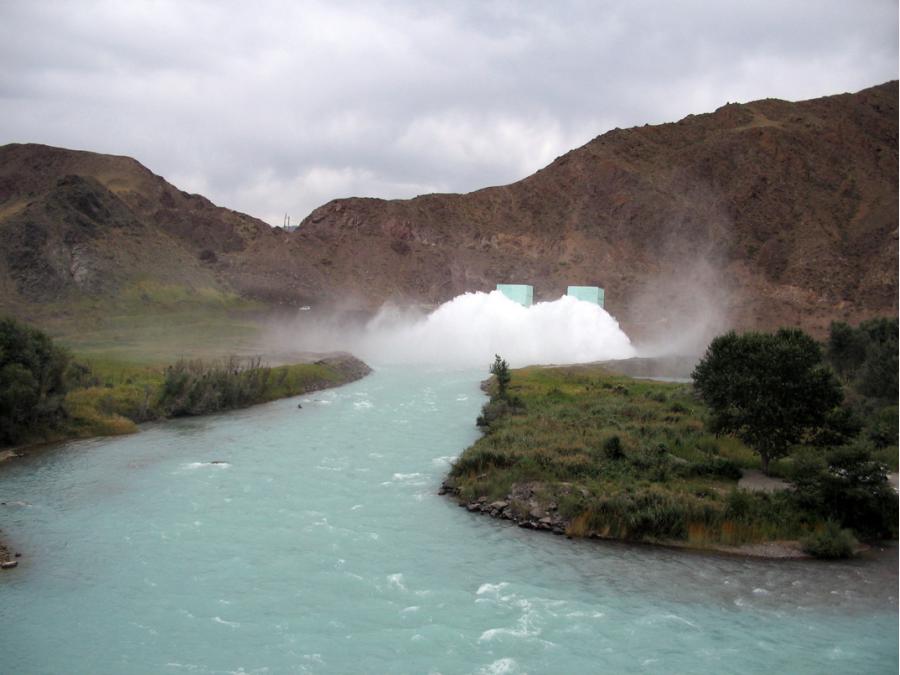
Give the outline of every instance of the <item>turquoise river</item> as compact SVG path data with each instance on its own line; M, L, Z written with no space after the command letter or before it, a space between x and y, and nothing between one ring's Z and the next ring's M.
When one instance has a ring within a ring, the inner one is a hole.
M528 531L466 511L436 493L451 460L478 436L473 422L484 399L477 384L483 373L387 368L349 386L227 414L148 425L134 436L72 443L4 464L0 473L0 525L10 546L24 553L18 568L0 573L0 672L13 674L130 673L617 673L896 673L898 669L897 549L851 563L763 561L566 538Z

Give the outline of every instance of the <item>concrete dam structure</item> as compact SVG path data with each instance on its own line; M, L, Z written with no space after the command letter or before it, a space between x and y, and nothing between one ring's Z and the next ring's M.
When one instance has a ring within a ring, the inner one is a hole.
M577 299L593 303L603 307L605 298L604 289L600 287L592 286L569 286L567 289L567 295Z
M508 298L526 307L530 307L533 303L533 287L530 285L516 284L497 284L496 289Z
M533 303L533 288L531 285L519 284L497 284L496 289L508 298L526 307L530 307ZM583 301L590 302L604 308L605 294L603 288L595 286L568 286L566 295Z

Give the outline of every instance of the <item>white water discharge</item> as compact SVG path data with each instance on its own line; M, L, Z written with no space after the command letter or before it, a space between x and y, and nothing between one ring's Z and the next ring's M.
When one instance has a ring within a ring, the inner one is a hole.
M635 349L614 318L598 305L568 297L524 307L497 291L466 293L447 302L425 316L394 308L384 308L358 332L346 331L339 335L332 331L318 332L319 339L304 347L311 349L344 349L373 364L424 364L460 367L481 367L499 354L515 367L533 364L564 364L628 358L635 355ZM316 330L305 333L316 335Z

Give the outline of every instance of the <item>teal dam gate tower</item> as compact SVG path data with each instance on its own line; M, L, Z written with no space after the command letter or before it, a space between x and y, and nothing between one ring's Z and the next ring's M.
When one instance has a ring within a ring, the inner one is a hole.
M496 289L509 299L525 307L533 306L533 286L522 284L497 284ZM568 286L566 295L577 299L595 304L603 308L605 300L605 293L603 287L593 286Z

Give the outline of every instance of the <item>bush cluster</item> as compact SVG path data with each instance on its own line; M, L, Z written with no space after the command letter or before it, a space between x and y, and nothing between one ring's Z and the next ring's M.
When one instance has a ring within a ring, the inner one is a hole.
M816 516L838 523L843 527L850 528L860 535L870 537L897 537L897 496L887 480L887 470L884 465L873 458L870 449L860 442L854 445L836 448L824 453L804 453L797 456L793 470L794 493L800 506Z
M159 406L171 417L206 414L241 407L264 400L264 394L269 384L270 369L262 366L260 358L246 360L232 357L223 361L209 362L182 360L167 368L159 399Z
M853 556L858 543L850 530L841 528L839 524L829 520L823 529L812 534L802 540L803 550L816 558L825 559L838 559L849 558Z
M49 337L40 331L20 324L9 318L0 319L0 445L20 443L58 428L65 419L66 415L63 403L67 389L66 372L71 360L67 351L55 345Z

